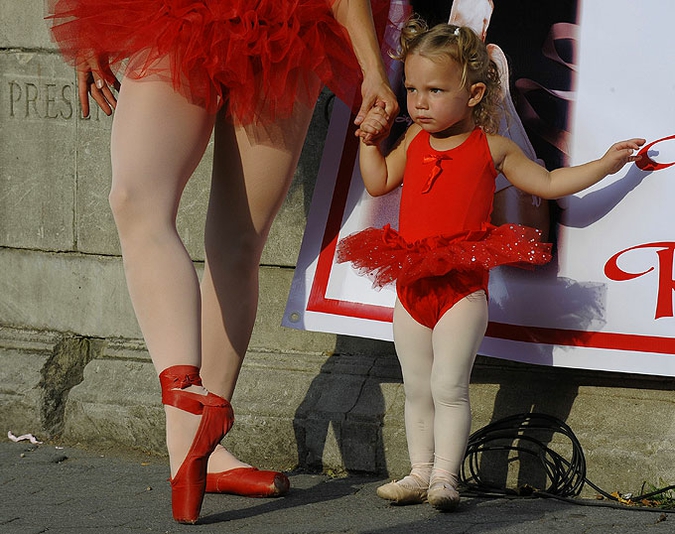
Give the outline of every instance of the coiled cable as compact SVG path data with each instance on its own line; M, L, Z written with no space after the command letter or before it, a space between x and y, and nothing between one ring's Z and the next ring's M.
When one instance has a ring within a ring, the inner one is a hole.
M569 425L553 416L539 413L523 413L504 418L489 424L469 436L464 462L460 469L459 478L463 494L486 497L546 497L569 501L579 504L607 505L636 510L675 512L669 509L626 505L637 505L647 499L674 489L673 485L645 494L622 499L601 489L586 478L586 463L582 447ZM490 453L498 453L507 457L513 452L517 453L519 461L528 456L536 458L546 474L547 488L539 489L526 485L516 489L508 488L505 480L502 486L488 480L481 468ZM586 483L602 496L612 502L575 499L581 492ZM554 443L557 449L569 448L570 457L566 458L548 445Z

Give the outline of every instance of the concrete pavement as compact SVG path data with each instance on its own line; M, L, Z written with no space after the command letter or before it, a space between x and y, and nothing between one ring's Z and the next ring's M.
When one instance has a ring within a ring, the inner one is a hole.
M199 525L180 525L171 520L167 458L131 453L121 454L68 447L58 448L53 444L32 445L25 442L13 443L8 441L0 444L0 534L75 533L118 534L142 532L180 533L231 532L241 534L291 534L378 533L511 534L557 533L592 534L659 534L675 532L675 514L577 505L550 499L488 499L464 497L459 511L442 515L427 505L399 507L390 505L375 496L375 488L383 481L378 478L359 476L336 478L316 474L290 473L292 490L286 497L277 499L252 499L223 495L206 495ZM582 501L591 504L597 501Z

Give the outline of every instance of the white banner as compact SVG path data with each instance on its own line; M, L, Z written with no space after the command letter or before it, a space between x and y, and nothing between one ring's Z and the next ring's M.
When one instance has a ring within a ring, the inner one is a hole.
M615 141L633 137L645 137L644 159L576 195L558 201L551 233L556 243L556 255L550 265L532 272L506 267L492 271L490 282L490 324L479 354L532 363L590 369L675 376L675 320L673 311L675 231L672 217L675 192L675 108L675 75L669 66L675 40L671 26L675 9L669 0L616 0L609 5L601 0L588 0L575 5L571 2L576 20L546 20L545 38L535 49L541 60L538 71L513 75L520 103L518 111L540 159L557 153L563 163L578 164L600 157ZM397 225L398 193L374 199L364 191L356 163L358 144L346 105L336 102L303 244L283 322L284 326L387 340L392 340L391 320L395 289L372 290L369 279L357 275L348 264L335 264L334 254L338 239L369 226ZM486 41L503 48L513 64L519 57L502 42L488 32ZM568 87L549 76L557 70L570 80ZM500 7L510 4L497 2L491 24L497 24ZM550 113L557 108L563 109L563 119ZM540 1L541 11L555 9Z

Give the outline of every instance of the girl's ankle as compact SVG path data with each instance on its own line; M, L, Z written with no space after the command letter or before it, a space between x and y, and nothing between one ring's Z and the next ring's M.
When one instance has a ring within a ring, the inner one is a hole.
M454 488L456 488L458 484L458 480L457 476L449 471L440 468L434 467L431 473L430 480L430 487L436 485L442 484L446 484Z

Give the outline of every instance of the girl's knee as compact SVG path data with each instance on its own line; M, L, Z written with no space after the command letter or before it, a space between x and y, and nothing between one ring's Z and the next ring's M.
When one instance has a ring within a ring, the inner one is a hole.
M455 405L469 403L469 385L468 381L458 381L456 376L446 376L434 374L431 380L431 392L436 403L440 403L444 405Z

